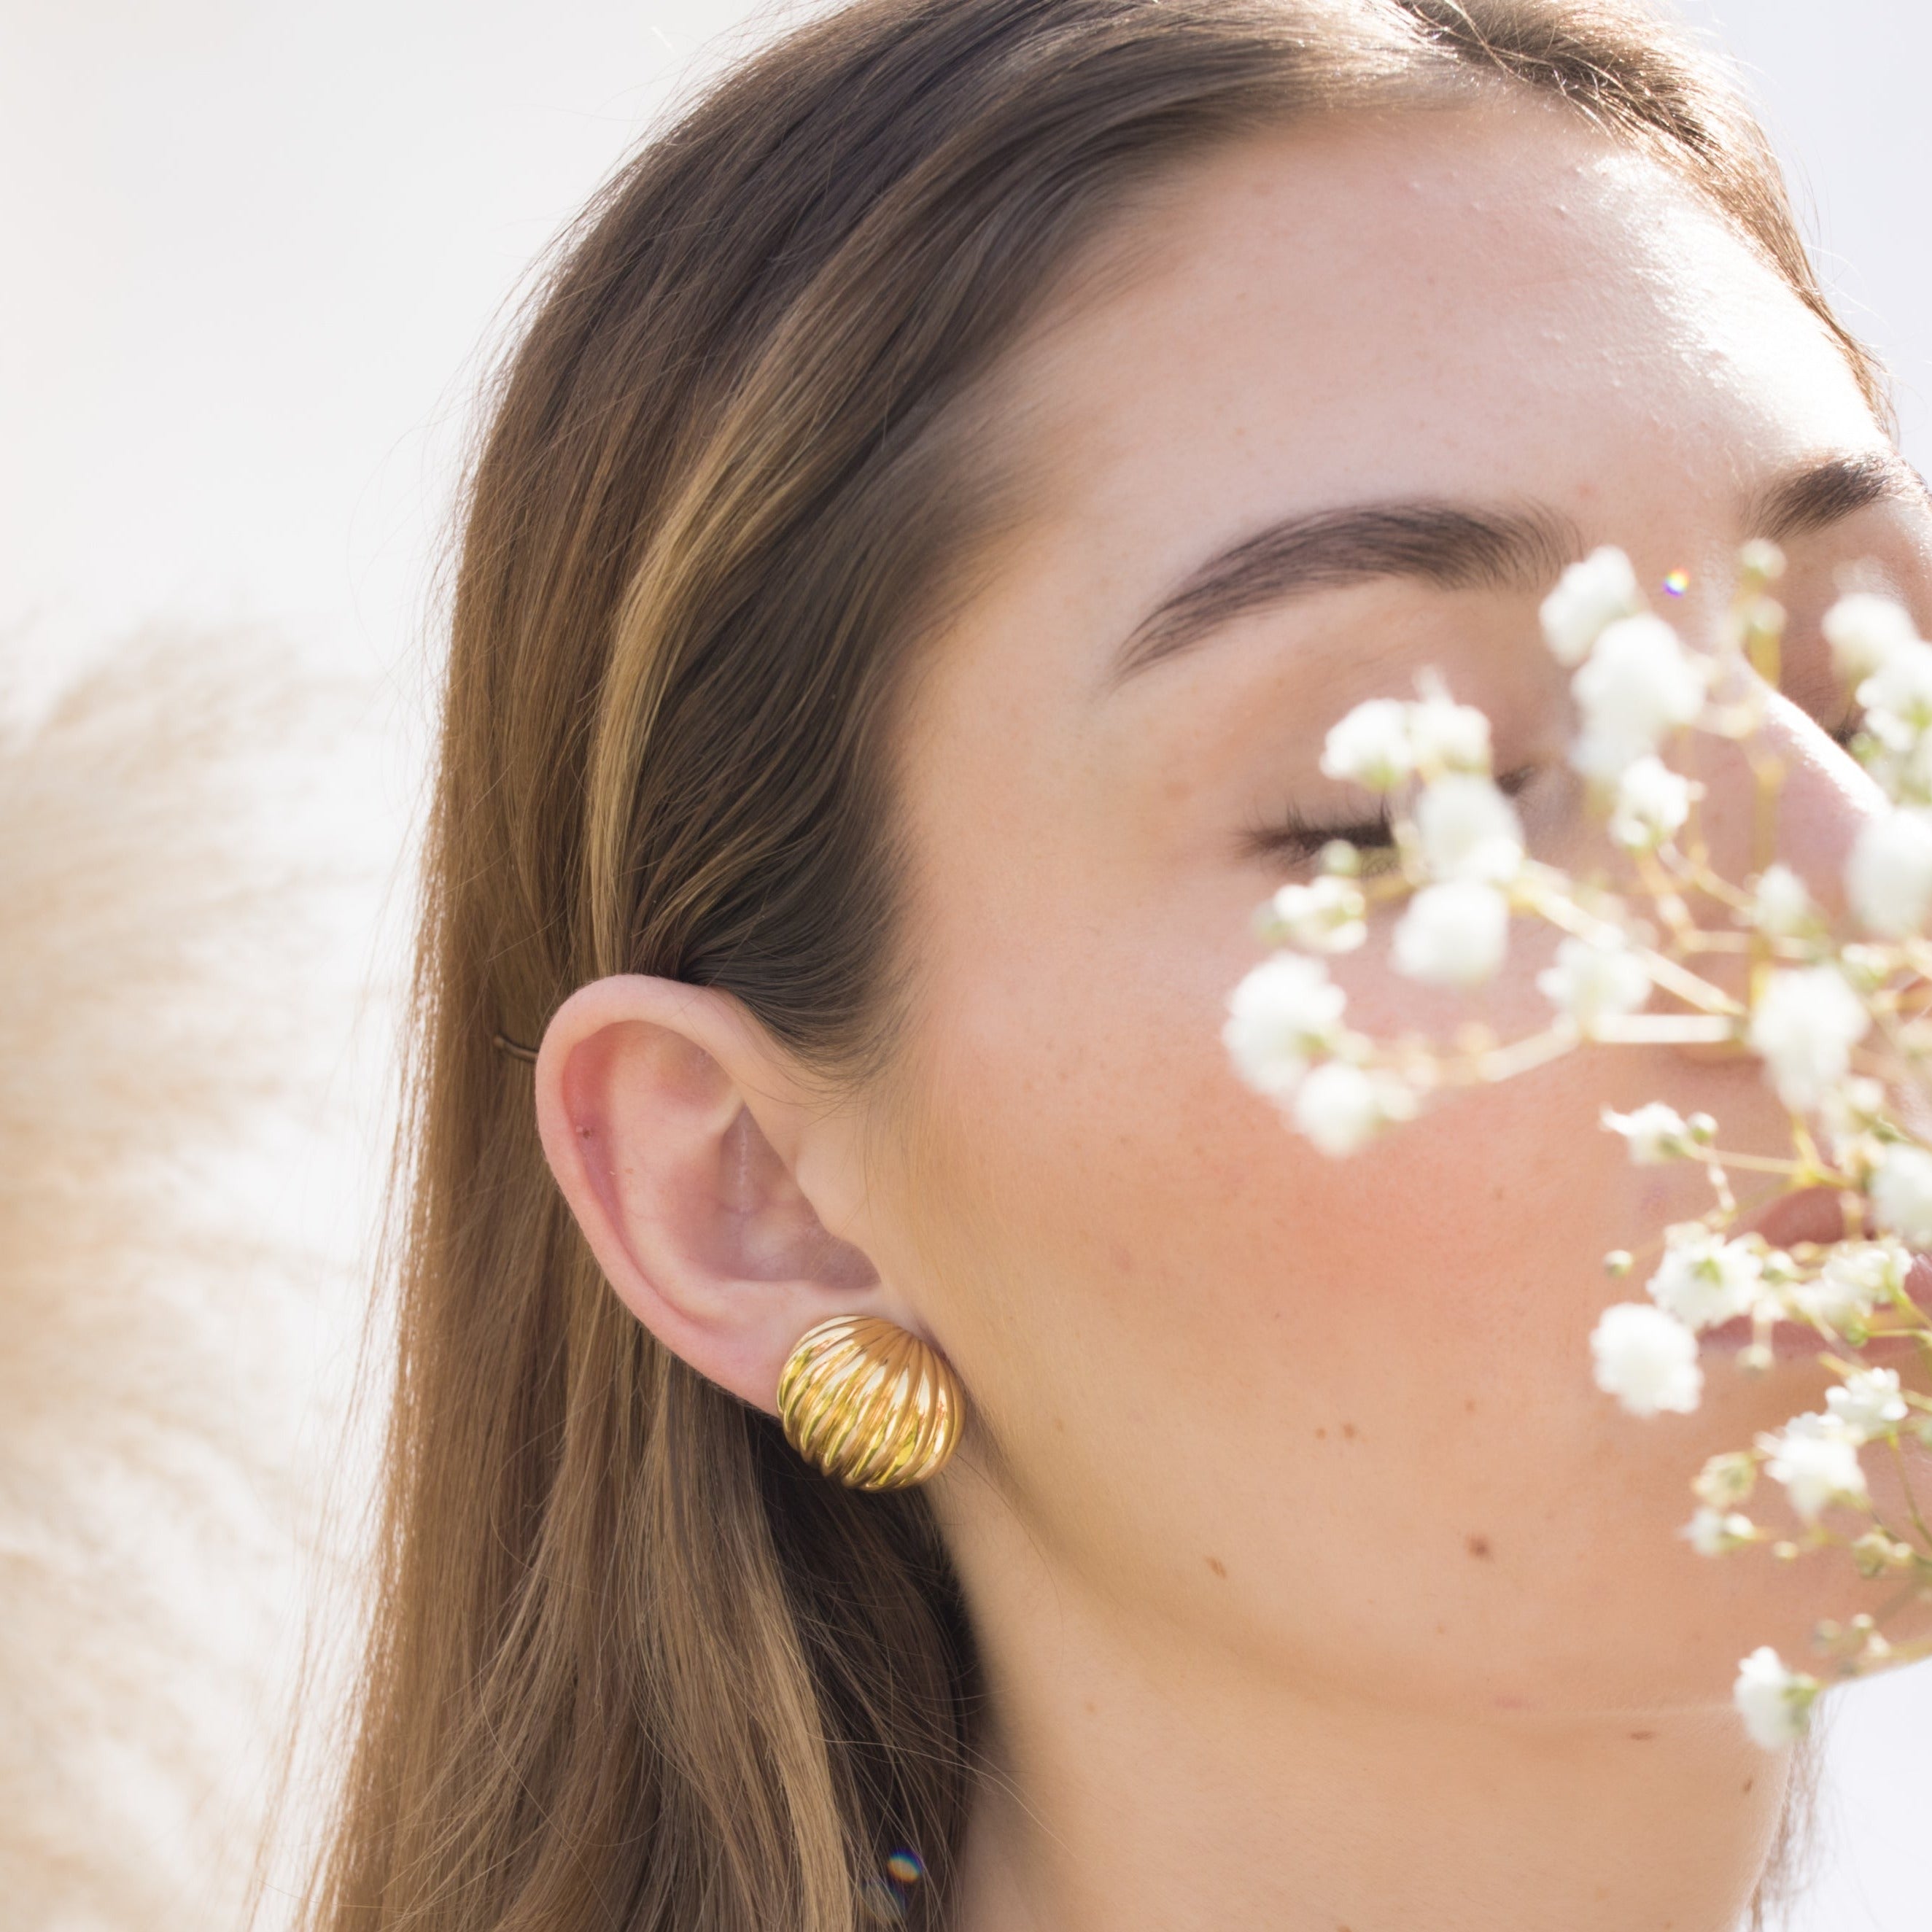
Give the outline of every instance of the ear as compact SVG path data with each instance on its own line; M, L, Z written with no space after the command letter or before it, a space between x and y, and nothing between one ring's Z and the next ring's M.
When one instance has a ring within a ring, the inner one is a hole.
M537 1058L535 1079L538 1129L551 1169L604 1274L625 1304L665 1346L714 1382L770 1412L783 1365L804 1332L819 1322L846 1312L903 1318L866 1255L831 1233L800 1182L800 1169L832 1171L815 1141L836 1131L811 1100L791 1062L736 1000L719 992L642 976L617 976L579 988L552 1017Z

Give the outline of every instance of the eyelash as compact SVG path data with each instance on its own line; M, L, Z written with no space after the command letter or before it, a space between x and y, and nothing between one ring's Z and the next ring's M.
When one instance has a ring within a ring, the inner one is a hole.
M1376 818L1354 821L1324 824L1312 822L1292 806L1274 823L1255 830L1248 842L1253 854L1295 864L1311 861L1331 841L1343 840L1366 852L1393 850L1394 827L1386 803ZM1506 773L1497 780L1499 788L1512 798L1520 796L1536 776L1538 768L1529 765Z
M1290 863L1306 862L1316 856L1324 845L1334 840L1343 840L1365 850L1393 848L1393 824L1386 808L1376 819L1347 823L1314 824L1292 807L1280 819L1252 832L1248 842L1256 856L1287 860Z

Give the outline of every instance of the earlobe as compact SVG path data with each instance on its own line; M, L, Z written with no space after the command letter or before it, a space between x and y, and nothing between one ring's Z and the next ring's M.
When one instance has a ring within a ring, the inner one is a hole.
M770 1412L781 1371L800 1334L833 1315L879 1312L880 1282L866 1256L829 1232L794 1176L800 1141L812 1119L778 1056L728 995L640 976L618 976L581 988L554 1016L537 1058L536 1090L539 1130L552 1171L614 1290L658 1339L712 1380Z

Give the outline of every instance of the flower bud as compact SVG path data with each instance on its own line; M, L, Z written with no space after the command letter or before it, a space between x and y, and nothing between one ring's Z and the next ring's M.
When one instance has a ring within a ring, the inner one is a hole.
M1788 1670L1774 1649L1763 1646L1742 1661L1733 1690L1734 1702L1750 1736L1762 1748L1774 1751L1792 1744L1804 1735L1821 1687L1816 1678Z
M1867 821L1861 828L1845 868L1846 886L1852 908L1866 930L1885 938L1899 939L1922 931L1932 906L1932 811L1910 806L1897 808Z
M1748 1451L1735 1451L1714 1455L1708 1460L1693 1484L1694 1494L1708 1507L1720 1510L1727 1510L1749 1498L1755 1486L1757 1474L1756 1459Z
M1652 1102L1637 1107L1628 1114L1620 1114L1605 1106L1600 1117L1601 1126L1625 1138L1634 1165L1654 1165L1684 1157L1690 1150L1692 1138L1690 1126L1675 1109L1660 1102Z
M1372 699L1357 706L1328 730L1319 767L1326 776L1356 783L1372 790L1389 790L1400 783L1414 770L1414 756L1408 728L1408 706L1397 699Z
M1634 615L1643 608L1643 598L1629 559L1621 550L1606 546L1566 569L1540 608L1540 622L1548 646L1560 663L1571 669L1581 663L1605 628L1616 620Z
M1493 886L1472 880L1455 880L1427 886L1414 896L1393 935L1392 956L1394 966L1403 975L1430 984L1468 986L1492 977L1502 964L1507 950L1509 904L1504 896Z
M1896 1541L1882 1530L1874 1528L1863 1534L1850 1547L1860 1576L1870 1581L1884 1575L1909 1570L1915 1567L1915 1552L1909 1544Z
M1591 1336L1597 1384L1631 1414L1648 1418L1665 1410L1685 1414L1696 1409L1704 1384L1695 1336L1688 1328L1654 1305L1629 1302L1606 1309Z
M1855 685L1874 674L1895 648L1916 640L1916 628L1909 613L1894 599L1869 593L1855 592L1838 599L1825 614L1822 626L1840 680Z

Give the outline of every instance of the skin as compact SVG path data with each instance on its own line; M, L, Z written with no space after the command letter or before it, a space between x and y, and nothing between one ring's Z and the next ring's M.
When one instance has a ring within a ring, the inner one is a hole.
M1364 801L1316 769L1326 725L1363 698L1406 693L1426 665L1493 718L1498 771L1534 768L1520 802L1535 854L1582 866L1599 837L1563 764L1568 699L1534 620L1539 589L1456 592L1393 580L1318 592L1250 614L1124 682L1108 674L1124 639L1207 557L1282 516L1418 496L1546 510L1586 548L1620 542L1647 583L1688 568L1687 631L1717 620L1755 500L1794 466L1889 448L1838 347L1772 270L1690 192L1555 107L1514 100L1298 129L1208 157L1142 199L1008 360L998 392L1028 510L917 680L901 741L916 993L898 1064L868 1090L828 1098L724 995L640 978L598 982L558 1012L538 1065L538 1113L553 1166L616 1291L666 1343L722 1384L766 1408L797 1336L833 1312L881 1313L936 1341L962 1375L975 1418L967 1447L931 1490L970 1598L992 1690L989 1782L972 1829L959 1922L970 1932L1725 1928L1750 1894L1775 1829L1785 1767L1744 1741L1728 1703L1737 1657L1762 1641L1801 1657L1814 1619L1857 1606L1844 1564L1699 1559L1676 1538L1699 1461L1819 1402L1825 1373L1802 1359L1750 1380L1717 1363L1700 1414L1634 1422L1590 1384L1587 1336L1617 1286L1600 1260L1708 1204L1696 1176L1632 1166L1596 1121L1602 1101L1708 1108L1730 1147L1784 1150L1784 1117L1750 1063L1664 1048L1595 1051L1447 1105L1342 1163L1320 1156L1233 1077L1217 1036L1228 990L1256 959L1250 911L1299 865L1253 836L1292 808L1322 822L1362 818ZM1768 729L1790 772L1780 851L1826 900L1874 792L1829 734L1844 714L1816 627L1848 567L1932 615L1932 518L1904 492L1789 542L1792 644ZM1336 973L1367 1031L1450 1025L1468 1009L1393 974L1384 922ZM1539 1024L1549 945L1525 934L1478 1010L1507 1032ZM1695 760L1720 864L1747 870L1745 776L1734 754Z

